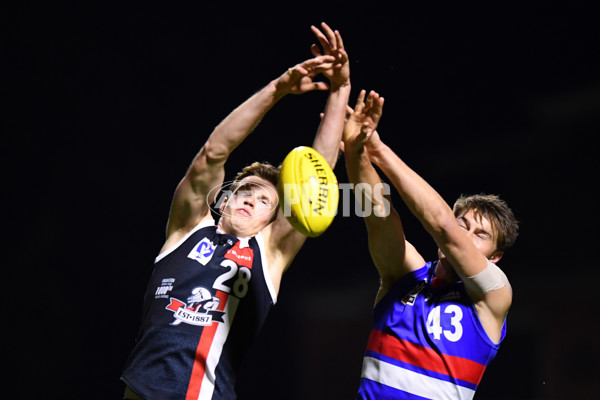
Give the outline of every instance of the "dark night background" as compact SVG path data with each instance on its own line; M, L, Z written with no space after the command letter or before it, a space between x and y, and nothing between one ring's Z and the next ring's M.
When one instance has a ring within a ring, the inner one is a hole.
M384 140L451 203L461 193L494 192L509 202L522 225L515 247L500 262L512 283L515 295L505 342L484 376L475 399L588 399L598 394L599 325L597 239L597 136L600 126L600 29L590 10L565 10L527 14L522 10L411 10L400 7L337 11L315 5L309 10L283 12L257 8L182 2L135 6L46 2L42 4L25 3L5 14L5 87L3 164L5 213L4 268L9 292L5 365L15 374L10 380L22 398L119 399L123 389L118 377L137 331L143 294L154 258L160 249L173 190L213 127L242 101L290 67L311 56L308 46L315 41L309 27L325 21L341 32L351 59L353 102L360 89L374 89L387 98L379 130ZM356 390L378 281L368 254L364 224L360 217L338 217L322 237L309 240L284 278L278 302L240 376L241 399L352 399ZM227 167L228 177L253 160L279 162L292 147L311 144L326 98L326 92L284 97L233 155ZM394 204L403 217L409 238L429 260L436 256L435 245L394 194ZM342 158L335 170L340 182L347 182Z

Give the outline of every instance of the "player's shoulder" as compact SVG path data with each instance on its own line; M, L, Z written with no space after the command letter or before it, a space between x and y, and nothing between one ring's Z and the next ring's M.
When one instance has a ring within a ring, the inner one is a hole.
M188 226L183 226L168 233L164 244L160 251L159 256L166 252L168 252L175 248L196 232L202 230L203 232L209 230L214 232L217 228L214 219L212 218L205 218L195 223Z

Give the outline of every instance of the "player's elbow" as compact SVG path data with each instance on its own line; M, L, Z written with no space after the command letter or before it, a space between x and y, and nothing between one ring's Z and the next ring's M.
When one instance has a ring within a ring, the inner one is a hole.
M213 164L211 165L222 163L226 161L230 153L229 148L224 144L214 143L209 140L205 144L201 149L198 155L206 164Z

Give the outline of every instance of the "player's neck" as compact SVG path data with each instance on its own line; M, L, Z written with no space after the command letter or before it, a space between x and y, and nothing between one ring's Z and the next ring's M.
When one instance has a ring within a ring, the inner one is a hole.
M453 284L459 281L460 278L453 268L449 265L447 260L443 259L439 261L435 271L434 277L448 284Z

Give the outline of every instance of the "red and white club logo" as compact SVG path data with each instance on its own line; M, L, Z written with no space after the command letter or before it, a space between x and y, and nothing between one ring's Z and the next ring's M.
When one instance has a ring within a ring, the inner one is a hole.
M222 317L225 312L217 311L220 303L220 299L211 295L209 290L203 287L197 287L192 290L191 295L187 299L187 303L175 298L171 297L170 302L166 309L172 311L175 319L170 325L178 325L183 322L184 323L199 326L206 326L211 325L213 321L224 322Z

